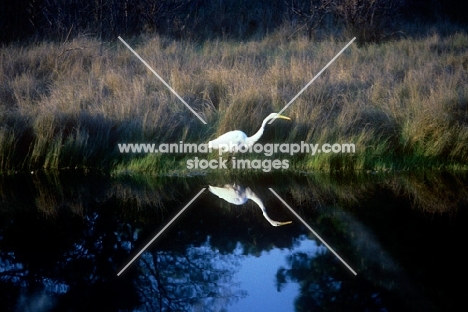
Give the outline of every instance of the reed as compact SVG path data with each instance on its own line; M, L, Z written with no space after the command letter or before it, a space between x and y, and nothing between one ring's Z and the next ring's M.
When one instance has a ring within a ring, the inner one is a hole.
M346 44L333 38L319 42L313 42L303 37L287 38L284 32L279 31L260 39L243 42L219 39L201 42L179 41L161 37L140 37L128 41L134 48L186 101L208 124L204 125L128 50L120 42L106 43L83 37L61 44L44 42L26 46L8 45L0 48L0 72L3 82L0 88L0 171L77 169L115 171L135 170L161 172L183 170L188 155L129 155L119 153L117 143L175 143L180 142L205 143L228 130L241 129L251 136L267 114L281 109ZM291 123L277 122L267 127L261 142L355 143L355 155L341 154L298 155L290 158L291 170L364 170L430 168L466 169L468 157L468 35L462 31L455 31L450 35L440 35L435 31L424 36L362 46L352 45L283 113L293 119Z

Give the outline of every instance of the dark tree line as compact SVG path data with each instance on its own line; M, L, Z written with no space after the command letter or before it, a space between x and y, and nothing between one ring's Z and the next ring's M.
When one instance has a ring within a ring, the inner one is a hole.
M131 36L143 33L156 33L181 38L203 39L216 37L245 38L269 33L287 23L295 25L296 29L306 31L312 36L317 28L333 25L356 31L361 31L367 40L373 40L391 24L402 18L412 21L416 18L434 19L442 15L458 21L466 21L467 4L463 1L419 0L223 0L219 1L203 0L21 0L3 0L0 5L0 42L7 42L33 38L38 39L63 40L68 37L84 34L103 39L113 39L119 35Z
M92 1L76 0L8 0L1 4L0 23L2 30L0 40L4 42L32 37L47 38L58 40L79 34L85 34L104 39L114 38L119 35L137 35L143 32L157 33L177 37L187 36L193 38L201 35L205 37L222 35L240 37L252 35L261 29L273 29L282 23L280 16L284 9L283 0L260 0L256 1L242 0L227 0L221 1L199 0L96 0Z

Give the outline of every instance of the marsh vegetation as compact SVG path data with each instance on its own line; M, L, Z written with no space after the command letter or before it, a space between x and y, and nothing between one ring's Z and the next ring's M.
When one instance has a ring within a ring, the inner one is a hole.
M1 48L1 74L3 81L0 92L0 167L2 171L75 168L111 170L116 167L136 166L157 171L177 169L182 164L184 155L123 155L118 152L117 143L176 143L180 141L204 143L229 130L240 129L249 134L255 133L265 115L282 109L345 44L333 38L315 43L304 37L288 39L287 33L277 32L262 39L242 42L226 40L210 40L200 43L174 40L158 36L140 37L129 40L136 50L209 124L205 126L119 42L103 43L91 38L78 38L62 43L41 42L24 47L13 44ZM460 168L466 166L468 133L468 35L461 31L442 36L435 30L422 37L361 46L352 45L283 113L293 119L292 123L278 123L268 126L261 142L355 143L355 155L304 155L293 160L294 169L370 169L437 168L441 167Z
M242 2L238 8L204 25L200 22L227 8L228 0L219 7L181 5L173 7L162 5L158 14L161 24L141 18L138 35L130 29L131 21L119 22L120 15L101 15L111 2L107 1L74 11L64 4L55 8L64 14L54 15L48 1L35 13L36 23L45 23L36 16L45 16L57 23L43 35L36 27L34 34L22 41L7 40L0 49L0 172L73 169L113 172L141 171L157 173L187 172L186 159L197 155L169 154L124 154L119 152L118 143L205 143L230 130L241 129L249 135L255 133L266 115L282 109L336 54L355 35L358 39L283 113L293 119L291 123L276 122L268 127L259 143L353 143L356 148L355 154L274 155L270 158L287 159L292 170L343 170L466 169L468 156L468 36L465 27L435 15L436 6L420 20L408 24L401 9L412 2L379 0L372 9L374 19L360 11L352 11L353 1L341 1L337 6L328 1L317 1L322 11L313 11L312 2L300 1L284 8L284 3L269 7L258 1L256 10L249 11L250 6ZM203 124L113 35L113 31L122 31L124 38L157 73L170 84L207 123ZM164 23L188 12L197 12L196 17L164 29ZM365 9L367 1L357 1L358 8ZM266 158L260 155L243 155L244 158ZM14 25L12 18L4 20L5 26ZM67 24L67 16L75 19L77 24ZM262 19L252 12L265 12Z

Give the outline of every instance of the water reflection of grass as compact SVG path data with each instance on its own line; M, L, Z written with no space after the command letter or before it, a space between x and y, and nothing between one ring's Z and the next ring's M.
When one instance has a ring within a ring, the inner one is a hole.
M465 186L467 178L466 174L451 174L440 172L408 172L396 174L391 173L348 175L326 175L310 176L302 182L291 186L290 191L294 199L305 202L316 202L325 205L337 205L344 208L357 205L375 194L387 192L397 197L408 198L413 204L414 209L430 213L456 213L458 209L468 203L468 191Z
M456 213L460 207L467 204L468 192L466 188L466 174L452 174L428 171L419 173L341 174L332 175L326 174L278 174L274 173L255 176L249 175L227 175L213 174L190 177L157 177L143 174L121 175L112 178L102 175L82 175L71 174L52 175L40 173L30 176L4 176L0 181L0 201L3 207L12 207L11 203L15 202L15 209L22 209L34 205L45 216L52 218L66 210L77 216L83 215L90 201L99 202L115 200L127 215L138 214L140 219L145 215L160 216L168 212L168 206L183 206L187 195L208 185L219 186L235 183L244 187L250 187L262 199L271 200L271 194L267 189L271 187L291 200L291 205L310 209L337 206L347 209L355 206L378 193L387 192L393 196L408 198L413 204L414 209L430 213ZM18 200L17 188L24 190L24 197ZM253 208L254 214L258 212Z
M270 112L279 110L342 48L342 43L334 40L312 43L304 38L286 40L283 34L277 33L256 41L240 42L215 40L197 43L170 40L159 37L138 39L131 43L145 60L155 68L208 123L205 127L125 49L118 44L106 46L101 54L100 43L91 39L79 39L61 44L40 43L24 47L13 45L2 47L2 59L0 70L4 83L0 89L0 171L44 168L48 170L70 168L164 172L185 171L186 155L123 155L118 152L117 143L149 142L153 143L204 142L231 129L241 129L250 134L256 131L262 119ZM466 81L468 35L455 30L452 35L444 37L434 32L424 37L363 46L353 45L284 113L293 119L293 123L275 123L265 133L264 142L355 143L356 155L321 154L317 156L302 155L291 159L293 169L310 171L319 169L332 170L439 168L466 169L468 132L467 106L468 92Z

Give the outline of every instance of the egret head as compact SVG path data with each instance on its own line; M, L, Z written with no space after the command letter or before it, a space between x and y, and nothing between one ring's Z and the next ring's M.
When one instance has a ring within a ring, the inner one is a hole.
M271 113L266 119L267 120L278 118L287 120L291 120L291 118L275 113Z

